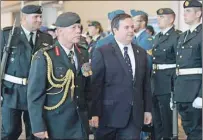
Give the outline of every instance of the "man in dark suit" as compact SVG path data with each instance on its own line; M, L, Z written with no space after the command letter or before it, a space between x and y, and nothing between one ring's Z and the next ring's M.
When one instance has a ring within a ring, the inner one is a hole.
M153 105L153 121L155 133L155 139L157 140L161 140L161 138L168 138L172 137L172 112L169 105L171 96L171 92L175 91L174 90L175 68L176 67L175 60L176 56L175 52L179 35L179 33L174 29L175 14L173 10L169 8L161 8L157 10L157 15L158 25L161 30L161 31L155 38L153 47L152 51L153 57L153 62L152 83Z
M140 134L141 128L143 124L150 124L152 119L151 112L151 101L150 78L150 73L147 62L147 54L145 50L131 43L134 35L134 24L132 19L130 15L126 14L120 14L113 19L111 25L112 31L114 35L114 39L107 44L101 47L96 49L93 55L92 62L92 69L93 73L92 78L92 103L91 114L92 118L90 122L90 126L98 127L95 134L96 139L106 140L111 139L140 139Z
M90 88L90 76L92 72L89 63L88 64L89 58L87 49L78 45L81 35L81 30L80 17L76 13L68 12L60 15L57 19L55 25L56 25L57 39L56 43L53 46L47 45L47 47L37 52L33 59L32 64L30 70L28 90L28 109L30 116L31 125L33 134L37 137L41 139L47 138L55 140L56 139L88 139L88 126L87 101L89 93Z
M183 6L184 8L184 19L185 23L189 25L189 29L181 35L178 41L176 56L176 73L177 77L175 81L175 91L174 93L178 111L181 117L183 128L187 136L187 140L202 140L202 25L200 20L202 16L202 3L196 0L188 1L185 1Z
M41 48L43 43L52 44L52 38L50 35L43 33L38 30L40 28L42 21L42 13L41 6L32 5L28 5L24 7L23 6L22 10L22 22L20 27L15 28L13 37L11 43L11 48L6 66L5 75L3 78L2 90L1 88L2 93L1 95L3 100L2 103L2 125L1 136L2 140L6 139L7 140L17 140L21 133L22 129L21 117L23 114L24 125L25 123L26 137L27 139L31 139L31 131L29 117L27 109L27 84L28 84L27 80L29 73L30 65L32 56L35 52ZM0 50L3 55L3 50L5 45L7 44L9 33L13 27L8 27L3 29L1 49Z

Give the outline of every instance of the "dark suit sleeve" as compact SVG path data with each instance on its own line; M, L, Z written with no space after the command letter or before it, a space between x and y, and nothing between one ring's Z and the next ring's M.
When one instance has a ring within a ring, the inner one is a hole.
M105 69L103 57L101 51L100 53L100 48L96 48L93 54L92 60L91 62L93 74L91 80L92 92L91 94L92 98L91 115L94 116L101 116L102 98L102 92L104 84L104 77Z
M151 86L150 81L150 69L148 63L147 57L147 53L145 52L144 51L145 55L145 74L143 83L144 85L143 89L144 93L143 95L144 101L144 112L151 112L152 100Z
M0 53L0 58L2 59L3 54L3 50L5 43L4 36L3 35L3 31L1 30L0 34L1 40Z
M36 55L34 57L31 65L30 72L28 80L28 89L27 94L28 108L31 124L32 128L32 132L35 133L45 131L47 130L46 127L43 116L44 104L46 96L46 70L47 72L45 57L44 59L43 53L42 51L38 51Z

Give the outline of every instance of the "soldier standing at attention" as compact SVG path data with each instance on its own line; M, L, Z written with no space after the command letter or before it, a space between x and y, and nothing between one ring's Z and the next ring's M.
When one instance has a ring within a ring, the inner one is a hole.
M177 108L179 113L181 117L183 128L187 136L187 140L202 140L202 25L200 21L202 14L202 5L199 1L195 0L186 0L183 5L184 9L184 19L185 23L189 25L189 29L180 36L177 47L176 62L176 73L177 77L175 83L175 89L174 96L177 103Z
M32 63L29 77L28 94L27 98L28 100L28 110L30 114L31 125L33 134L37 137L41 139L47 138L54 139L88 139L88 129L89 131L87 108L88 104L87 99L89 94L90 88L90 76L92 73L90 66L88 62L89 58L87 49L78 45L81 35L81 29L80 18L77 13L68 12L66 13L60 14L55 23L57 35L57 40L53 46L47 45L47 47L39 51L34 55ZM32 75L36 73L36 75Z
M52 38L50 35L43 33L39 31L42 21L42 11L41 6L31 5L24 6L21 11L22 12L21 23L20 27L15 27L13 37L11 41L11 47L5 71L5 76L3 77L1 93L2 101L2 121L1 140L17 140L22 132L22 127L21 118L23 114L23 119L25 126L26 135L26 139L32 139L32 135L31 130L29 117L27 109L27 84L28 84L27 80L29 72L32 56L36 51L40 49L43 43L52 44ZM0 51L2 57L4 50L4 46L6 46L8 40L10 29L11 31L12 27L7 27L3 29Z
M156 140L160 140L162 138L169 137L167 138L172 137L172 112L169 105L171 96L171 92L175 91L174 90L175 66L176 68L175 60L176 56L175 52L179 35L179 33L174 29L175 14L173 10L169 8L162 8L157 10L158 21L158 25L161 30L161 32L157 35L155 37L152 53L153 55L153 63L152 82L153 104L153 121L155 133L155 138Z

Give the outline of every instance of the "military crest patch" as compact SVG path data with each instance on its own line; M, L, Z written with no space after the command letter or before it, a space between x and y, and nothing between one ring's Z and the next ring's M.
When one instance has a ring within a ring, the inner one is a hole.
M92 75L92 72L90 63L84 63L81 68L81 69L83 76L87 77Z

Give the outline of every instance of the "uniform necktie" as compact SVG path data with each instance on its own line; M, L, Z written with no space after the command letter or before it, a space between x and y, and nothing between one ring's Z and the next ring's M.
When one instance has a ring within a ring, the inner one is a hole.
M71 63L74 67L75 71L76 70L74 58L73 59L74 55L74 52L71 50L68 55L68 57Z
M132 67L130 58L128 54L128 47L124 47L124 59L127 65L128 70L130 73L133 78L133 76Z
M31 32L30 33L30 38L29 43L32 48L34 47L33 38L33 34L35 33Z

